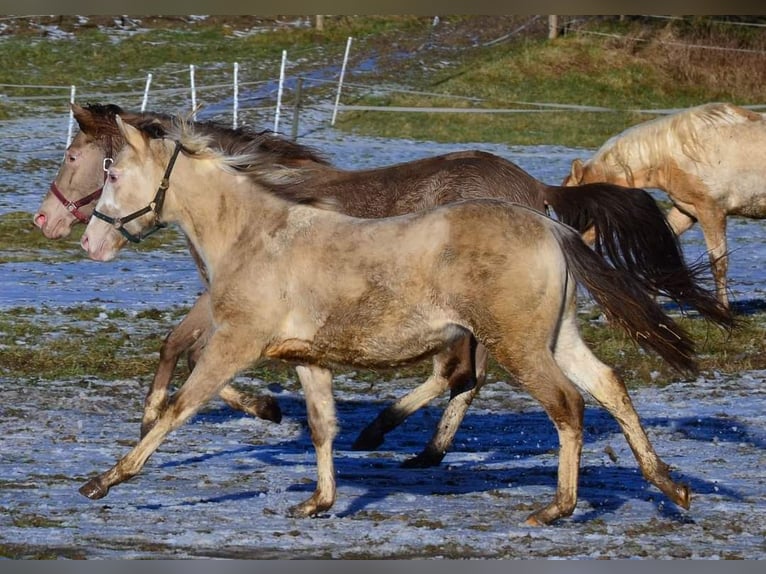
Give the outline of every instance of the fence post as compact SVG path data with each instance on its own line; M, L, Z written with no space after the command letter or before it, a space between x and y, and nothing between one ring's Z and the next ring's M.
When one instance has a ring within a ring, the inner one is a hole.
M238 62L234 62L233 79L233 128L236 129L238 125L238 75L239 67Z
M352 40L352 37L348 37L344 58L342 65L339 81L335 104L333 112L331 121L331 125L334 126L337 114L341 92L343 80L344 76Z
M286 55L286 50L282 50L282 60L280 70L280 75L278 89L276 109L275 115L274 128L275 134L278 130L279 121L280 117L281 101L283 92L283 88L285 71Z
M196 109L196 98L195 75L195 67L192 63L190 66L190 86L191 90L192 112L192 116L195 122L197 118Z
M302 87L303 79L300 75L297 79L296 87L295 100L293 111L292 127L291 132L291 136L294 141L297 141L298 136L299 112L301 102L302 92Z
M142 103L140 110L141 112L145 111L148 99L148 94L150 86L152 79L152 74L148 72L144 93Z
M557 38L558 34L558 15L548 15L548 22L549 29L548 38L553 39Z
M74 121L73 111L72 108L72 104L74 104L75 100L76 87L72 84L70 87L70 96L69 117L68 132L67 136L66 149L71 145Z

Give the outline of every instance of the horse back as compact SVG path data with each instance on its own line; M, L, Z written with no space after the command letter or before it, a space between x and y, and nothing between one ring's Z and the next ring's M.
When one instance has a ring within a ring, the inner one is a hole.
M389 217L431 208L460 200L482 198L498 198L521 203L542 211L545 207L544 195L546 186L515 164L496 155L476 150L468 150L431 157L374 169L350 171L326 167L312 170L310 177L300 182L303 187L333 198L339 203L339 210L356 217L371 218Z

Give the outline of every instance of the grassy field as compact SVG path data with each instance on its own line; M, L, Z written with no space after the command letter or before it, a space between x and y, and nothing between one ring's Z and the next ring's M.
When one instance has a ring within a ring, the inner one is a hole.
M445 16L436 25L431 18L408 16L366 17L327 17L323 31L316 30L311 19L264 20L253 17L212 17L204 20L176 17L130 20L108 17L92 18L85 23L73 16L12 20L0 38L0 84L81 86L85 92L97 93L108 79L110 93L140 88L147 73L154 72L153 88L177 87L179 66L220 67L207 73L206 81L215 82L231 72L224 65L237 61L248 70L250 81L273 79L283 50L288 50L294 76L321 65L339 65L347 37L354 37L343 104L427 107L463 107L497 109L541 109L528 102L609 108L610 112L547 111L538 113L466 114L435 115L426 113L350 112L340 114L335 128L363 134L417 139L597 147L609 136L651 116L630 110L678 108L721 99L743 104L766 104L766 33L735 18L694 17L676 20L641 17L566 17L560 37L548 41L546 17L512 16ZM41 100L0 100L0 118L39 109ZM6 87L10 98L45 97L46 91ZM374 69L355 78L352 70L374 58ZM52 33L42 26L54 26L66 36L51 40ZM325 101L335 86L316 87ZM766 18L750 18L746 23L763 24ZM52 105L65 110L64 99Z
M144 18L137 24L104 17L83 23L73 16L8 21L0 36L0 84L50 85L78 83L96 92L107 77L113 90L135 89L135 78L172 65L208 66L239 61L271 79L282 50L287 48L300 71L327 62L339 62L347 36L355 37L352 66L375 54L377 67L363 78L368 85L396 85L400 91L371 94L372 90L350 91L345 102L379 105L520 108L528 101L600 106L620 111L604 113L456 114L357 112L342 113L335 129L362 134L442 141L500 142L506 144L551 144L595 147L615 132L649 117L626 110L682 107L714 100L729 100L741 104L766 103L766 35L758 29L710 18L663 20L644 18L569 18L566 33L550 42L544 17L443 17L436 26L430 17L327 17L324 31L317 31L308 20L296 25L294 19L262 20L254 17L174 18ZM100 322L96 331L84 328L93 309L72 308L72 321L50 323L44 309L15 309L5 313L0 324L0 376L53 378L92 375L107 377L148 376L153 372L160 340L185 312L182 308L144 318L145 331L126 336L136 318L116 315ZM692 318L682 320L698 342L702 370L729 372L766 367L766 344L761 313L741 318L740 326L729 335ZM648 357L625 338L586 316L582 321L584 334L607 362L623 370L633 382L673 381L678 376L653 357ZM81 257L71 246L79 237L63 242L49 242L30 226L20 231L14 220L32 221L29 213L0 216L0 262ZM0 98L0 119L65 109L65 101L25 100L48 92L7 86L7 98ZM269 365L263 376L293 377L291 369ZM77 353L87 330L89 344L103 352ZM158 76L156 86L171 85L177 78ZM55 40L46 26L54 26L65 35ZM731 50L703 50L700 44ZM417 369L425 375L429 365ZM150 241L141 248L155 248Z

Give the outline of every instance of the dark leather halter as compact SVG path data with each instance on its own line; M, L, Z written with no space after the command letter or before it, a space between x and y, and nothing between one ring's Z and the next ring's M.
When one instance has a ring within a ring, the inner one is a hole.
M161 229L165 228L167 225L160 221L160 214L165 198L165 193L169 186L169 178L178 155L182 148L181 142L176 141L173 153L164 174L163 178L153 199L148 205L123 217L112 217L104 214L94 209L93 216L106 222L112 225L129 241L133 243L138 243L150 235ZM125 229L124 225L150 212L155 214L155 221L153 226L145 232L134 234Z

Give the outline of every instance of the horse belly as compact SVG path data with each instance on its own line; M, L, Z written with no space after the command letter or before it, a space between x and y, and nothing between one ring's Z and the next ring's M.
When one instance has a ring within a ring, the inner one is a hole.
M276 354L269 351L268 356L298 362L302 362L329 367L337 365L379 369L393 368L415 363L431 356L455 340L468 334L466 330L455 324L443 320L430 323L387 325L376 322L361 324L334 325L318 330L312 340L304 340L301 345L291 344L283 347L290 352Z

